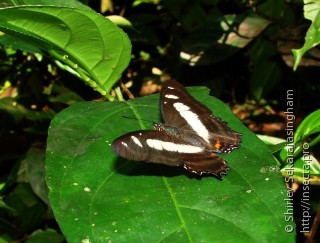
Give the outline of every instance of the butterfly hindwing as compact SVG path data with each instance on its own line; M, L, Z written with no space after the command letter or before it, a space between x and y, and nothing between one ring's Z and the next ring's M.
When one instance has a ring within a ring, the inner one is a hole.
M211 117L203 118L202 120L209 132L209 144L208 149L212 149L212 151L220 153L228 153L235 149L239 148L239 143L240 145L241 140L240 138L241 134L233 131L226 122L225 122L218 118L210 116Z
M190 157L184 158L184 168L191 172L198 174L198 175L209 174L215 175L217 178L222 179L222 178L221 174L226 175L229 168L226 161L222 158L213 153L209 154L206 154L195 157L197 158L192 159L192 157Z

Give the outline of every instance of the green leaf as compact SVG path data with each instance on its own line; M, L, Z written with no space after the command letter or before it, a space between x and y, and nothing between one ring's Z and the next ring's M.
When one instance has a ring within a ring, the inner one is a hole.
M47 176L47 183L50 189L49 195L55 216L68 242L88 241L93 242L163 242L211 242L223 239L226 242L236 242L240 239L244 241L255 242L294 242L294 233L288 234L285 230L286 225L293 226L293 222L286 222L284 215L286 211L286 190L283 180L273 157L266 146L234 116L225 104L213 97L208 96L208 88L199 88L188 89L195 98L212 109L214 115L224 119L234 130L242 133L242 147L224 156L232 168L222 182L212 177L197 178L180 167L173 167L142 162L128 161L117 156L111 149L111 142L119 136L131 131L143 129L152 129L153 121L160 121L159 108L159 95L154 95L127 102L86 102L74 104L57 115L53 120L49 129L46 160ZM137 120L124 118L123 116L137 118Z
M48 111L38 111L30 110L26 109L23 105L19 104L16 100L10 97L6 97L1 99L0 100L0 112L10 115L15 122L18 123L24 118L34 121L51 120L54 115L55 114L53 110L49 109Z
M287 143L286 142L285 140L275 137L264 135L257 135L259 139L260 139L266 144L267 144L270 151L273 154L279 151L285 147Z
M44 149L37 148L32 146L29 150L23 163L25 163L26 169L26 176L32 188L33 192L47 204L49 204L48 199L48 190L47 186L45 182L45 167L44 163L45 159L45 153Z
M320 185L320 166L319 162L314 156L310 154L306 155L305 157L301 157L295 160L294 163L294 167L292 164L288 163L285 167L281 169L281 172L284 177L292 177L293 181L303 184L306 183L313 185Z
M47 210L46 206L42 202L33 192L30 187L27 183L19 183L13 191L12 193L6 196L5 200L6 205L15 210L15 214L13 218L14 224L19 228L21 232L28 231L36 227L43 222L46 216Z
M1 197L0 199L0 209L4 211L6 211L12 213L14 212L14 209L13 209L7 205L6 204L2 199Z
M294 57L294 64L293 69L296 70L302 57L305 53L307 51L320 43L320 34L319 30L320 26L320 4L319 0L304 0L305 5L304 6L304 17L312 21L312 23L309 28L306 34L305 41L305 42L302 48L298 49L294 49L292 50Z
M0 243L4 243L11 242L13 241L12 237L8 234L4 234L0 235Z
M86 82L110 99L112 99L109 93L111 89L129 63L131 50L131 44L126 34L111 21L92 11L87 10L63 7L45 6L22 6L20 7L15 7L0 9L0 30L19 41L46 51L73 70Z
M42 53L42 50L32 44L26 43L25 40L18 39L10 36L1 32L0 33L0 42L1 44L6 46L10 46L11 48L25 50L23 51L34 53Z
M58 85L54 85L54 87L52 91L50 86L47 91L50 96L49 97L49 101L53 103L58 102L56 103L61 103L69 105L82 101L84 101L84 99L79 95L75 92L74 92L63 86ZM58 94L54 96L51 94L54 94L56 93Z
M20 1L12 0L4 0L6 1L1 0L2 4L7 7L9 6L13 6L32 5L40 5L55 6L66 7L82 9L87 10L93 10L86 5L77 0L67 0L69 1L61 0L18 0Z
M287 162L289 161L288 156L295 157L294 166L292 166L292 163L288 163L281 171L283 176L287 177L292 176L296 182L304 183L307 178L310 184L320 185L320 166L319 162L310 152L310 148L319 142L320 138L320 134L314 138L307 140L306 139L311 136L315 134L320 132L320 110L316 110L305 118L300 124L297 129L294 135L294 154L291 148L291 152L288 146L282 149L280 156L283 161Z
M320 109L318 109L310 114L301 122L296 131L294 135L294 139L295 143L297 143L312 135L316 133L320 133Z
M130 21L123 17L118 15L110 15L106 17L118 26L122 28L123 29L133 29L133 27Z
M33 233L26 241L26 243L40 243L45 242L56 243L60 243L64 242L64 237L60 234L55 231L56 230L51 229L48 229L44 230L38 230L34 232Z

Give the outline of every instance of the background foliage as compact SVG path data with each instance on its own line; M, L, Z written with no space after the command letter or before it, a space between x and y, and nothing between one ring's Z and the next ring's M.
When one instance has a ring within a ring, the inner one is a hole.
M211 93L229 103L247 126L272 122L285 123L283 113L286 109L286 91L291 88L295 91L294 104L297 124L306 116L319 108L318 94L319 52L317 48L306 51L318 44L319 35L316 27L319 20L319 4L315 1L290 1L278 0L244 1L221 0L133 1L81 1L56 1L24 0L19 3L30 6L19 8L14 1L0 1L0 23L2 34L0 38L2 45L0 52L1 71L0 82L1 141L0 176L0 233L2 241L19 241L42 242L46 239L56 242L63 242L63 237L52 213L44 177L44 161L48 128L53 117L68 106L86 100L113 99L109 92L119 77L136 96L157 92L159 83L172 77L187 85L205 85L211 89ZM299 129L300 140L313 142L317 147L319 130L318 113L312 113L313 117L303 123L304 129ZM117 29L111 22L97 16L91 8L107 16L127 33L132 44L131 60L127 70L131 47L125 34ZM316 215L318 198L318 187L312 187L310 196L312 218ZM67 27L74 31L69 36L57 35L56 26ZM295 219L299 231L301 216L301 207L297 203ZM43 11L36 11L29 5L54 5L41 7ZM281 136L284 129L268 132ZM216 184L209 178L204 179L206 185ZM298 190L295 196L298 202L302 192ZM67 8L73 8L72 12L62 13ZM167 179L180 181L181 176ZM278 161L286 161L279 153ZM184 184L191 181L182 176ZM28 16L27 21L16 16ZM238 205L234 205L231 210L239 210ZM108 62L118 55L115 63ZM315 169L314 176L319 176L319 170ZM99 118L95 114L87 119ZM93 141L100 138L88 137ZM295 49L293 57L291 49ZM68 42L62 42L71 37ZM42 31L49 28L47 33Z

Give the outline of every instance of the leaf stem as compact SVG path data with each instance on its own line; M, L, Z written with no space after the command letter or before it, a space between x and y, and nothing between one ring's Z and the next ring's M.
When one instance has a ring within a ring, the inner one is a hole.
M119 101L124 101L124 98L123 98L121 90L119 86L116 86L115 90L116 96Z
M309 147L312 147L320 141L320 133L317 137L310 142L309 143Z
M48 53L55 58L65 64L79 75L82 80L100 93L104 96L110 101L112 101L115 99L109 94L110 93L103 88L105 87L100 86L98 81L91 78L94 77L90 70L86 69L85 68L85 72L82 68L79 68L79 65L71 60L68 56L69 55L62 55L55 50L51 49L52 50L48 50Z

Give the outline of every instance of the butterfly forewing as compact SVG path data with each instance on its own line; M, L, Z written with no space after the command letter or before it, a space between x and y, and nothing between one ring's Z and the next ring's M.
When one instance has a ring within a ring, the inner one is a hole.
M205 117L210 116L212 112L208 108L197 101L191 96L181 84L174 80L170 80L170 81L163 84L160 95L160 103L163 120L164 120L166 124L170 125L174 125L179 127L188 126L190 125L186 118L187 116L188 110L195 111L197 116L201 117ZM182 112L185 111L185 114ZM181 116L185 115L186 117Z
M227 153L239 147L240 139L240 134L232 130L228 125L228 124L218 118L213 117L211 111L205 106L200 103L187 93L184 87L176 81L172 80L163 85L161 92L160 101L161 105L162 115L166 124L177 127L185 134L195 134L203 139L203 145L209 150L213 152L223 153Z
M161 146L161 142L173 143L173 139L164 132L163 131L149 130L143 130L129 133L122 136L118 138L112 143L112 147L113 151L120 155L120 156L130 160L143 161L151 162L156 163L161 163L174 166L181 165L178 158L178 154L173 151L168 150L164 150L163 146L168 145L165 143ZM155 141L159 141L158 143Z

